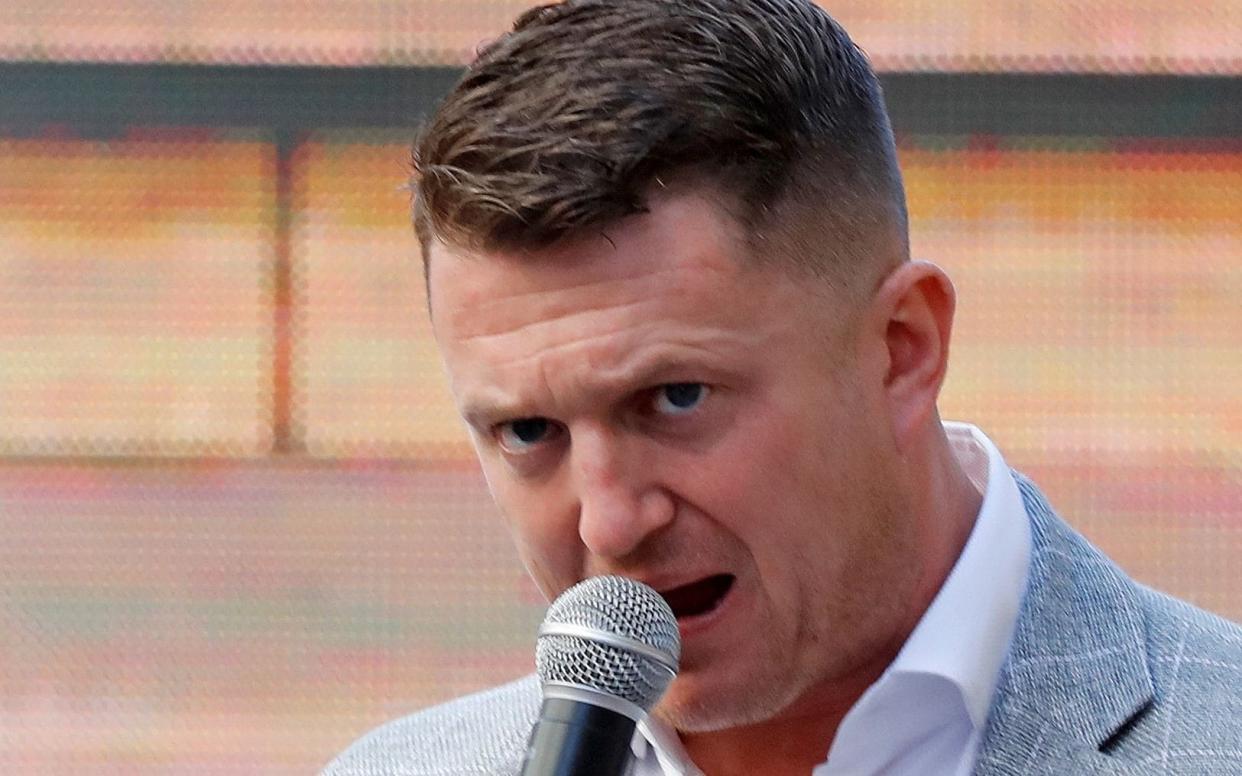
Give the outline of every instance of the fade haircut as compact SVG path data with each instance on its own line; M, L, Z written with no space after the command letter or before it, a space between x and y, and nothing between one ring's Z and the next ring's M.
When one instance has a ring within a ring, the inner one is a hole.
M891 130L878 82L865 57L836 22L809 0L570 0L529 10L516 21L514 29L483 50L428 122L413 152L414 221L427 262L433 241L473 251L538 250L564 238L602 229L631 214L643 212L653 187L681 177L707 181L723 193L755 256L775 256L848 285L859 264L896 262L908 256L905 198Z

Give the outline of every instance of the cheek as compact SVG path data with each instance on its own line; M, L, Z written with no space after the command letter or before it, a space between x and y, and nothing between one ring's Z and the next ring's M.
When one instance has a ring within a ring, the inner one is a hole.
M801 472L806 468L804 458L809 452L798 431L800 420L781 413L769 412L748 414L702 459L688 463L681 478L689 498L725 530L740 539L758 562L765 555L781 555L781 547L804 519L808 482Z
M515 479L504 462L492 466L484 465L489 490L515 545L519 557L542 592L551 598L577 581L581 576L583 565L582 546L577 533L576 513L564 506L550 488L531 485Z
M727 446L718 450L711 467L711 485L703 491L711 493L713 514L746 544L757 565L770 582L799 575L809 563L821 571L840 565L846 549L840 545L865 509L865 483L860 481L868 467L868 452L854 448L864 440L851 439L849 429L840 427L829 405L792 401L771 404L766 412L751 415L728 438Z

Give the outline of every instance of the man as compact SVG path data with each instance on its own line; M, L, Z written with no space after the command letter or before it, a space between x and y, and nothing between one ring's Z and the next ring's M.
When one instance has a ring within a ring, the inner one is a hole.
M974 427L940 422L935 405L948 357L955 293L944 271L909 258L904 192L878 83L864 58L834 21L807 0L584 0L532 10L480 56L431 121L417 149L415 218L426 264L434 330L491 490L529 572L549 600L589 575L625 574L659 589L676 612L683 640L682 670L634 740L637 774L1236 773L1242 771L1242 635L1237 627L1136 585L1057 518L1032 484L1009 470L991 442ZM516 774L541 696L530 678L389 724L359 742L327 769L334 774Z

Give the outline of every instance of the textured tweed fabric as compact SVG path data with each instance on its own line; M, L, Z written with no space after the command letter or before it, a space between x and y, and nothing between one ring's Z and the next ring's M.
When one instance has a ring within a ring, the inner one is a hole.
M1033 546L1029 586L987 725L975 771L977 775L1168 774L1211 776L1242 775L1242 628L1133 582L1053 512L1040 492L1028 480L1015 473L1031 521ZM533 676L388 723L358 741L324 770L326 776L516 776L540 700L538 684Z

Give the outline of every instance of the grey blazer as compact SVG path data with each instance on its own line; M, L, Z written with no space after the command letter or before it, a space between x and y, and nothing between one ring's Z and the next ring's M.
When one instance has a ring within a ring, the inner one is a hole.
M1041 493L1026 479L1016 474L1032 527L1033 550L1028 589L985 730L975 770L977 776L1052 774L1242 774L1242 628L1135 583L1052 511ZM540 704L540 692L534 676L458 700L386 724L355 743L325 769L327 776L512 776L519 772L526 741Z

